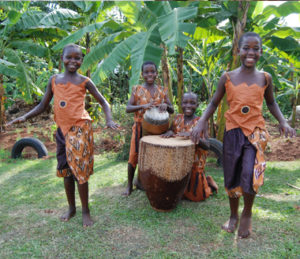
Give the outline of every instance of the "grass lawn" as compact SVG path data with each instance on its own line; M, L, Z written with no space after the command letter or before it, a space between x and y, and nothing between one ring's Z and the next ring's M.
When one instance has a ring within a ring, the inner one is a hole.
M150 206L145 193L141 191L134 191L130 197L122 197L121 193L125 190L127 175L127 163L115 161L114 155L110 154L105 156L95 156L95 172L90 181L90 203L91 213L95 223L92 227L84 229L82 225L80 204L78 194L76 196L78 209L76 216L66 223L61 222L58 218L67 209L67 204L62 179L55 177L56 158L45 160L9 160L1 161L0 174L0 258L256 258L300 258L300 191L287 185L287 183L300 187L300 161L288 162L268 162L265 183L255 201L253 212L253 233L250 238L243 240L237 239L237 235L224 232L220 227L229 217L228 201L223 186L222 170L208 166L207 173L212 175L221 188L218 194L211 197L204 202L197 203L182 201L174 211L166 213L155 212ZM0 156L7 156L0 150Z

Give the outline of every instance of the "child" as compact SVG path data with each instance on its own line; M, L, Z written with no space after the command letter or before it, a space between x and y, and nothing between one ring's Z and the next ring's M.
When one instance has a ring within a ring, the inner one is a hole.
M57 177L64 177L64 185L69 206L69 210L61 217L61 221L67 221L74 216L76 212L75 199L75 181L77 181L77 185L82 205L82 213L83 227L93 225L88 205L88 180L90 175L93 174L93 134L92 130L91 119L88 113L85 109L85 100L86 88L102 106L106 117L106 125L110 128L115 129L119 126L113 122L109 105L105 99L99 92L91 80L77 72L82 63L83 55L80 46L71 43L63 48L62 59L65 69L64 73L52 76L49 80L45 95L40 104L26 114L10 122L8 125L23 122L43 112L47 107L54 95L54 117L58 128L56 133L57 151L57 162L58 160L57 173Z
M133 188L133 184L134 173L137 165L138 159L138 149L139 141L142 135L142 124L143 116L146 110L151 108L157 106L161 112L167 111L172 114L174 111L173 107L170 102L166 91L159 86L155 84L155 80L157 76L157 69L156 64L150 61L145 61L142 66L142 75L144 79L144 85L138 85L133 87L131 96L129 100L125 111L129 113L134 112L134 124L132 128L132 135L131 139L129 159L128 164L128 185L126 191L122 194L125 196L129 196L131 193Z
M207 151L206 151L209 147L209 142L200 139L195 154L195 159L191 176L188 186L184 193L184 197L190 200L195 201L200 201L204 200L210 196L213 191L218 191L218 186L214 181L211 176L205 177L204 169L207 155ZM190 137L190 134L193 128L197 123L201 117L196 116L195 112L198 106L197 94L190 92L183 95L182 104L182 109L184 114L179 114L175 116L171 129L167 132L160 136L167 138L177 135L177 136Z
M237 227L239 219L238 213L239 197L244 195L244 207L241 217L238 233L238 238L247 238L251 232L251 223L252 207L254 199L259 187L263 184L263 176L265 168L265 162L263 154L268 137L268 135L262 113L263 98L265 99L269 110L279 123L280 132L286 135L295 136L295 130L290 127L281 112L273 96L273 89L272 78L268 73L257 70L255 66L262 53L262 40L258 34L251 32L247 32L240 38L238 48L238 54L242 63L240 67L221 76L217 89L212 100L196 126L192 132L192 140L197 143L206 133L205 124L209 117L213 114L225 93L227 94L227 101L230 108L225 114L226 120L226 129L224 135L223 151L224 175L225 188L228 193L231 213L230 218L222 227L225 231L232 233Z

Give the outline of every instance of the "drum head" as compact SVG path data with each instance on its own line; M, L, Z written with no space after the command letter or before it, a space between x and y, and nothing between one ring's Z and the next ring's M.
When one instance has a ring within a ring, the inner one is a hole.
M155 107L148 110L144 113L144 120L151 124L158 125L164 124L168 123L169 119L169 113L166 111L161 113L157 107Z
M191 146L195 144L189 139L184 138L180 137L170 138L163 138L160 136L150 135L152 136L144 136L141 140L142 142L147 143L154 145L169 147L180 147Z

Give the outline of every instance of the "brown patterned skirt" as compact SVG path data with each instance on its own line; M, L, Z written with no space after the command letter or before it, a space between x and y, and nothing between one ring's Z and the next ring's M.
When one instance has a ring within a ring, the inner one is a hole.
M91 122L87 120L83 126L72 126L68 133L64 137L59 127L56 134L57 150L57 159L58 163L57 168L57 177L67 177L73 175L77 180L80 185L88 181L90 175L93 174L93 165L94 161L93 154L93 133L92 126Z
M257 128L254 131L249 137L246 137L240 128L235 128L224 133L223 148L223 162L225 188L230 198L231 197L238 197L242 196L243 192L248 193L253 195L257 193L260 186L263 185L264 172L266 164L265 162L263 153L265 149L268 138L268 133L264 130Z

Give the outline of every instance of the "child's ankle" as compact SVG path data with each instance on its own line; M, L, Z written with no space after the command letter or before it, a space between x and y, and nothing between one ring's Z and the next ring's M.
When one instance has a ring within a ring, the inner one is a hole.
M89 208L82 208L82 214L90 214L90 212Z

